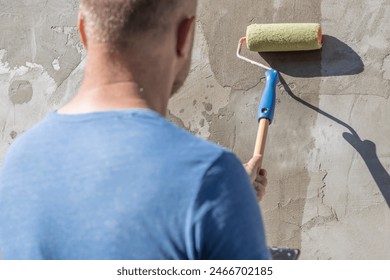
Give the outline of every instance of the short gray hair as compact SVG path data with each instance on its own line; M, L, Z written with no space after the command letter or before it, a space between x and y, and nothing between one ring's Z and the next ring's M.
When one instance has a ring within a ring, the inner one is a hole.
M113 45L128 45L136 35L141 36L145 34L153 32L154 37L164 33L164 29L169 28L170 20L170 14L176 10L181 0L81 0L80 11L85 23L86 33L89 40L93 40L101 43L105 43Z

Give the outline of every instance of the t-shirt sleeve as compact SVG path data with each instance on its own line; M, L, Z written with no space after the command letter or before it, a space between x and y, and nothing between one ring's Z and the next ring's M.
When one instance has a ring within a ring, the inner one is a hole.
M255 193L247 175L241 163L234 154L228 152L224 152L208 169L203 179L202 184L193 206L191 213L191 223L190 234L193 241L192 247L194 251L194 258L198 259L225 260L223 259L240 260L270 259L269 251L266 245L266 241L264 227L260 210Z

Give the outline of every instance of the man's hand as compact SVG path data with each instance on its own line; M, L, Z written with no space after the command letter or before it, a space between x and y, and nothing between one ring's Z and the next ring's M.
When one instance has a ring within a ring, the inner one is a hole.
M259 156L254 156L248 163L244 164L244 166L249 176L257 194L258 199L260 202L263 198L265 194L267 183L267 173L265 169L261 169L260 166L262 160L262 156L258 155Z

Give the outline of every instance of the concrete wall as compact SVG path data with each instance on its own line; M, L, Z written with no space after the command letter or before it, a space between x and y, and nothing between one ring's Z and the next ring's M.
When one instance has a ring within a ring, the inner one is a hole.
M180 94L174 97L169 107L169 118L195 134L233 149L244 162L251 157L257 129L256 112L264 84L263 71L236 59L235 54L238 39L245 34L245 27L251 23L288 22L322 22L325 38L323 51L298 54L274 54L270 55L246 54L256 60L265 61L281 72L285 83L279 86L275 120L271 127L264 164L269 174L268 192L262 207L270 245L302 248L302 259L390 259L390 212L390 34L390 0L339 1L333 0L239 0L200 0L196 39L191 74ZM45 115L47 111L56 108L68 100L76 91L81 81L85 55L77 35L76 23L78 0L72 0L0 0L0 158L13 140Z

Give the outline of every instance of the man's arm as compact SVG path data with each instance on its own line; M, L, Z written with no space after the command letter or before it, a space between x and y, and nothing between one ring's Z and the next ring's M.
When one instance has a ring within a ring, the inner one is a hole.
M210 167L206 173L203 180L202 186L194 203L192 210L192 220L190 233L194 242L195 258L202 259L269 259L270 257L266 242L265 233L262 219L255 192L251 184L248 176L239 160L232 153L224 152Z

